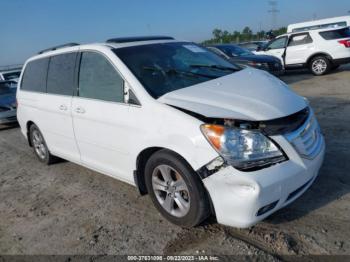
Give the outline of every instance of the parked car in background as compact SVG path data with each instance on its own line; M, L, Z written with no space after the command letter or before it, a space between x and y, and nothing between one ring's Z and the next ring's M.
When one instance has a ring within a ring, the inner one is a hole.
M307 68L315 75L322 75L327 73L331 70L337 68L340 64L350 63L350 27L341 27L336 29L330 28L315 29L307 31L284 34L269 42L264 49L254 52L257 54L272 55L280 59L286 70L291 69Z
M220 44L216 45L208 46L207 48L234 64L242 65L244 66L246 65L254 67L258 69L264 70L276 75L280 75L283 71L283 67L281 61L277 58L273 56L267 55L257 55L248 50L237 45L231 44Z
M28 60L25 64L17 93L18 107L18 118L22 133L27 139L39 161L46 164L54 162L56 156L66 159L136 186L141 194L149 194L155 206L164 217L175 224L188 227L198 225L211 214L215 214L218 222L226 225L238 227L249 227L297 199L310 187L316 178L324 157L325 148L324 139L313 111L306 100L292 91L286 84L266 72L249 67L242 69L197 44L160 36L109 39L106 43L83 45L71 44L46 50Z
M240 43L237 45L243 48L247 49L251 51L256 51L261 49L269 42L267 41L253 41L249 42L246 42Z
M1 70L0 71L0 80L11 80L17 82L19 78L21 73L21 69L19 68L15 68L17 69Z
M13 123L17 121L16 114L16 97L17 83L13 81L0 81L0 124L8 124Z

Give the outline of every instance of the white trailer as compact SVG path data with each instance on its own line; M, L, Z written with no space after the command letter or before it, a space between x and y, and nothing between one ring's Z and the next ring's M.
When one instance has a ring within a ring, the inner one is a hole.
M331 28L343 27L350 26L350 16L340 16L342 17L337 17L324 19L305 22L300 23L290 24L287 29L287 33L299 32L304 31L314 30L318 29Z

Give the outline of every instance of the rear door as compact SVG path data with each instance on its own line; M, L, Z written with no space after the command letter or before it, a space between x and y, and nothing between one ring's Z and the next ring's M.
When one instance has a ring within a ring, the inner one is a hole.
M105 55L101 53L92 51L81 52L78 90L77 94L72 100L74 129L81 156L81 162L85 165L96 170L119 178L123 180L130 180L132 176L129 171L129 149L130 123L134 121L129 119L129 105L124 102L124 80L113 65Z
M42 133L49 149L52 153L61 157L74 161L79 161L80 157L74 136L73 129L71 111L71 104L74 82L74 73L77 53L71 53L42 58L31 61L25 67L20 87L17 97L18 101L18 108L17 113L19 122L23 132L26 132L26 125L28 121L32 121L38 126Z
M46 93L43 97L42 95L39 103L41 108L40 113L42 120L39 127L43 133L50 150L55 154L62 157L76 162L80 160L80 156L74 135L73 128L71 110L71 106L75 82L75 69L77 54L77 52L71 52L50 57L47 76L47 84Z
M290 36L288 43L288 45L286 49L285 62L286 65L291 65L302 64L306 63L311 54L314 53L315 48L313 43L313 39L311 37L309 33L299 33L301 34L297 34Z

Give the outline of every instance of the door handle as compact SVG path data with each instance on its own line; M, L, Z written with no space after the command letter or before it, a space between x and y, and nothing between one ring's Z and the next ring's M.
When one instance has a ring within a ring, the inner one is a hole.
M80 113L81 114L85 113L85 109L84 109L81 107L77 107L75 110L76 113Z
M59 108L61 111L67 111L67 106L65 105L60 105Z

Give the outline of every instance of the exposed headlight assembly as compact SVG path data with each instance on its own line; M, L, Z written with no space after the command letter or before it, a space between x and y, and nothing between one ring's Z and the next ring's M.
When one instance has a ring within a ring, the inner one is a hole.
M251 61L250 60L247 64L254 67L259 68L269 68L268 64L267 63L263 63Z
M221 125L205 124L201 126L201 130L204 135L217 152L224 158L227 163L240 170L246 170L257 169L287 160L286 156L284 154L273 141L257 130L250 130L233 127L229 127Z

